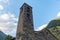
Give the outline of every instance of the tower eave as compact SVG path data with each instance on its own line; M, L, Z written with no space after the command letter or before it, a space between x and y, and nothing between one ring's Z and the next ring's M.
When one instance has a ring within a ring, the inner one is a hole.
M20 9L23 8L24 5L29 6L27 7L33 8L26 3L24 3L20 8Z

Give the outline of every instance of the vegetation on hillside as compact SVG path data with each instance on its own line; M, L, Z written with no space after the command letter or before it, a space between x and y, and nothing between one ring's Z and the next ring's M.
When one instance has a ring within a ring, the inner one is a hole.
M5 40L12 40L14 38L12 36L8 35L5 37Z
M59 40L60 40L60 19L58 20L53 20L48 24L47 29Z

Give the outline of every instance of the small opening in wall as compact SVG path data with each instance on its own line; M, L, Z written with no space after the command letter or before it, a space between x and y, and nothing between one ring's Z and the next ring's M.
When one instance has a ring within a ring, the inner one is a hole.
M28 13L27 15L28 19L30 16Z
M30 12L30 8L28 6L27 8L27 12Z

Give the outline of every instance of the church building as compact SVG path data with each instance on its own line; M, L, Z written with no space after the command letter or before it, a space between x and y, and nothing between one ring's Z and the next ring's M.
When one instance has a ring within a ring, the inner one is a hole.
M40 31L34 31L33 16L32 13L32 7L25 3L24 3L20 9L20 13L18 23L17 31L16 36L16 40L57 40L48 30L44 29Z

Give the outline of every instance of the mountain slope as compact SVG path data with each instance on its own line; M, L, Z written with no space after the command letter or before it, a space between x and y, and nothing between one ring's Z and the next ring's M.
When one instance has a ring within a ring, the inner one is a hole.
M0 32L0 40L4 40L6 35L1 31Z
M48 30L59 40L60 40L60 20L59 19L55 19L51 21L50 22L47 27Z

